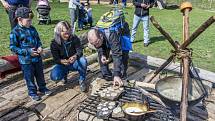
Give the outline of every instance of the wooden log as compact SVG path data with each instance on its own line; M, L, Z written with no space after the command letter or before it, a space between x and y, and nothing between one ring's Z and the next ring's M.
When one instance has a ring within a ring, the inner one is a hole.
M129 54L129 57L131 61L134 61L141 64L144 63L148 64L150 66L156 67L160 67L162 63L163 63L167 60L162 59L149 56L147 56L137 53L132 52L132 53ZM215 73L213 72L208 71L200 68L195 67L195 70L196 68L201 79L203 79L213 83L215 83ZM178 63L173 63L171 64L164 69L167 70L179 73L180 71L179 66L180 68L180 64ZM196 76L194 70L190 70L194 73L194 77L198 78L197 74ZM141 66L140 64L139 66Z
M16 68L18 67L16 67L9 62L5 60L0 58L0 75L2 71L3 72L6 72L7 75L7 71L9 71L10 69L11 73L14 73L21 70ZM43 53L41 54L43 61L50 60L48 59L52 58L52 56L50 48L45 48L44 50L43 48ZM81 44L84 48L86 44L87 45L88 42L87 37L87 32L84 33L80 35L79 36L81 43Z
M4 116L6 114L15 108L22 103L24 103L29 101L29 99L27 95L26 87L24 86L25 87L21 87L17 89L13 90L2 96L2 97L6 99L5 101L4 99L4 101L0 103L0 117ZM97 59L97 54L93 54L93 55L86 57L88 61L88 64L90 64L96 61ZM46 77L46 81L47 80L49 80L49 74L48 72L45 76L45 78L47 75L48 79ZM51 85L52 88L54 84L54 83L51 83ZM24 80L20 80L23 81L24 84ZM49 85L50 85L49 83L48 85ZM49 88L50 86L48 86Z

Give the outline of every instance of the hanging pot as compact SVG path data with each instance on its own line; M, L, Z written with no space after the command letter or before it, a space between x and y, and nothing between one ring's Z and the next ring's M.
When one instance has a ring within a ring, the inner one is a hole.
M155 88L157 92L161 98L161 100L165 103L170 106L180 106L181 99L182 87L182 77L178 76L170 76L165 78L164 78L160 80L156 83ZM189 78L188 91L188 105L191 106L192 106L198 103L206 96L206 91L205 93L204 88L202 84L197 82L199 82L199 80Z

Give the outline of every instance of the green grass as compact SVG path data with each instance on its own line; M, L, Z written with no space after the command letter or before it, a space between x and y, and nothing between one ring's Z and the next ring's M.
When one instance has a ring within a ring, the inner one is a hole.
M213 24L193 42L190 46L194 51L193 56L193 60L196 66L215 72L215 24ZM146 55L148 55L165 59L169 57L170 50L173 49L165 38L163 38L156 28L150 24L150 39L153 43L149 46L147 48L143 47L143 41L142 22L139 26L138 31L136 38L136 42L134 45L134 51ZM151 15L155 16L155 18L166 31L171 35L173 39L177 40L182 43L182 15L179 9L173 10L160 10L153 8L150 12ZM57 20L65 20L70 21L69 12L67 3L51 3L52 10L51 11L51 17L54 23L50 25L37 25L38 22L35 17L33 21L33 25L35 26L39 33L44 46L45 47L49 47L50 42L53 37L53 30ZM1 5L0 10L0 42L1 40L0 49L0 56L10 54L9 45L9 38L10 28L7 15ZM190 14L190 29L191 33L212 15L215 15L215 13L205 11L200 9L194 8ZM94 21L98 21L99 17L111 8L111 6L103 5L93 5L93 11ZM129 23L131 28L132 25L134 9L135 8L131 7L126 9L129 15L126 15L126 19ZM84 31L75 33L78 34L84 32ZM34 4L32 8L35 8L35 4Z

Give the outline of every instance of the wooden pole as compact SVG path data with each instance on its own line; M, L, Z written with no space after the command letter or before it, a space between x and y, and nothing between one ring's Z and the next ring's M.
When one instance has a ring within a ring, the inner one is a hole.
M164 69L168 64L169 66L169 63L171 63L175 55L171 55L161 66L157 69L156 70L149 79L150 80L145 81L148 82L150 82L156 77L158 73Z
M189 55L188 55L185 53L186 54L181 57L182 58L183 68L182 87L181 103L180 108L181 109L180 112L180 120L182 121L186 121L187 117L188 98L188 89L189 73ZM185 42L189 37L189 13L192 8L192 5L188 2L184 2L184 4L183 2L181 6L181 10L183 13L183 41Z

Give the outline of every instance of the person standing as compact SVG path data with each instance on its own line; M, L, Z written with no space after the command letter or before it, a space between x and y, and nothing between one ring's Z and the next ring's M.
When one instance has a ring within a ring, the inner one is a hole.
M79 14L79 8L81 5L80 0L69 0L69 7L71 20L71 24L72 30L71 30L74 34L75 30L75 22L77 21Z
M41 55L43 51L42 46L42 44L37 31L36 30L31 24L32 24L33 13L30 8L24 7L17 8L17 9L15 13L15 18L18 24L15 26L10 34L10 50L18 55L18 59L21 66L25 81L28 89L28 93L29 95L32 99L33 100L37 101L41 99L39 95L38 97L37 90L37 86L38 86L39 90L38 91L42 93L42 94L49 95L51 94L51 92L46 86L45 79L44 81L43 64ZM35 83L34 78L36 79L37 85Z
M143 26L144 38L144 47L147 47L149 44L149 8L153 6L154 0L133 0L133 4L135 7L135 11L133 21L131 38L131 42L134 42L136 34L137 29L140 22L141 21L143 22Z
M1 2L6 11L8 15L11 27L11 31L17 24L17 21L15 21L15 10L16 12L17 8L22 7L26 7L30 8L31 6L32 0L1 0Z

